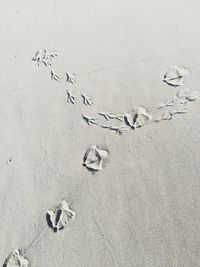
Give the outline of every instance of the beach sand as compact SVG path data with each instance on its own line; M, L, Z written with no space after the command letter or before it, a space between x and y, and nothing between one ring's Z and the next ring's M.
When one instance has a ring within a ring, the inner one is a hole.
M136 106L145 106L151 111L158 104L175 95L179 89L163 82L163 74L173 65L184 66L191 71L182 87L198 91L200 80L200 4L198 0L149 0L103 0L99 1L89 0L82 1L54 0L33 1L19 0L0 0L1 41L0 46L0 125L0 162L1 166L0 185L0 261L2 265L9 252L15 248L27 249L26 256L34 267L169 267L193 267L200 266L200 173L199 160L200 102L196 101L188 104L188 114L176 115L172 120L149 124L121 135L94 125L89 126L82 118L83 113L92 117L98 116L98 112L129 112ZM46 211L63 199L70 201L72 210L76 211L76 219L61 231L55 233L47 226ZM108 162L103 170L93 174L82 165L85 152L93 144L106 148L109 152ZM54 61L52 67L38 66L31 60L39 48L58 51L58 56ZM76 74L77 81L73 84L53 81L49 78L51 69L63 77L67 71ZM82 92L92 97L94 104L90 107L83 105L81 97ZM66 96L67 88L76 96L77 103L73 104L67 103Z

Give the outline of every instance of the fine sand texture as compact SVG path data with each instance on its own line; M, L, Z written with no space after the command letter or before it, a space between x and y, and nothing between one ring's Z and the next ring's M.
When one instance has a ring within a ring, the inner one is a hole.
M200 267L200 100L187 102L187 113L178 114L171 119L158 122L151 121L141 127L133 129L127 125L123 125L122 133L116 129L121 126L124 114L131 113L135 107L145 107L150 114L154 113L158 105L175 96L179 90L188 88L193 91L200 91L200 0L194 0L42 0L0 0L1 41L0 46L0 191L0 267L4 264L6 258L13 249L21 249L23 255L32 267ZM168 69L175 65L185 68L190 72L181 86L171 86L163 81L164 75ZM55 50L59 55L52 59L52 67L32 60L39 49ZM102 112L109 112L120 115L118 119L112 118L107 121ZM49 209L54 228L48 226L47 215ZM65 208L59 206L61 201L66 201Z

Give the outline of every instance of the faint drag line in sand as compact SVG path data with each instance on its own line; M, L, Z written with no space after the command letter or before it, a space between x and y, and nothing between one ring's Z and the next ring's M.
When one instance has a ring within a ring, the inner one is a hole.
M103 232L103 231L100 224L96 219L96 218L93 217L92 219L94 223L99 231L102 238L106 246L107 250L111 257L114 265L116 267L122 267L121 263L117 263L119 262L115 259L115 256L114 256L110 245L107 238Z
M158 59L171 55L177 55L187 52L193 51L197 49L200 49L200 45L197 46L192 48L174 51L161 55L152 57L148 57L143 59L134 61L126 62L119 64L111 66L103 67L89 71L88 71L77 73L77 76L84 76L89 75L95 73L112 70L115 69L124 67L138 64L144 62ZM23 87L19 87L19 88L2 92L0 94L1 95L12 93L29 89L42 85L47 84L52 82L52 80L49 80L47 81L32 85Z
M171 52L161 55L152 57L148 57L143 59L134 61L126 62L119 64L111 66L104 67L100 68L85 72L79 73L76 74L82 76L93 74L91 73L94 73L101 72L118 68L120 68L128 66L134 65L148 61L159 59L170 55L177 55L181 54L185 52L189 52L198 49L200 49L200 44L199 46L191 48L180 50L175 51Z
M41 237L42 239L42 236L47 232L51 230L46 226L42 229L44 230L41 232L34 238L33 239L28 246L24 251L23 255L26 256L29 251L37 242Z
M16 92L25 90L40 86L41 85L47 84L52 82L53 81L48 81L50 80L43 82L28 86L21 87L14 89L5 91L0 93L0 95L8 94L10 93L14 93Z

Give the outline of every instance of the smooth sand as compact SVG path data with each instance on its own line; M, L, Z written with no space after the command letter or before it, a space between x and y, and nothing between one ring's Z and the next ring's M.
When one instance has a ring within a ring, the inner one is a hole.
M12 248L26 249L34 239L44 231L43 235L32 245L26 255L33 267L137 267L193 267L200 266L200 175L199 158L200 102L191 103L188 114L175 117L172 121L165 121L144 127L120 136L112 132L93 126L89 127L81 118L83 112L92 116L102 111L126 112L139 105L144 105L150 109L177 92L176 88L171 87L162 82L164 72L172 65L182 65L192 70L184 86L199 91L200 73L200 7L199 0L122 0L73 0L37 0L33 1L21 0L0 0L1 41L0 46L0 125L0 162L1 166L0 185L0 260L2 264ZM72 202L71 206L77 215L76 220L64 230L56 234L50 230L46 230L45 212L63 198ZM72 86L50 80L50 69L36 66L31 59L39 48L56 49L59 54L52 68L60 75L68 71L77 73L77 83ZM88 147L93 144L101 144L110 150L109 161L104 170L93 175L82 165L83 156ZM80 103L73 105L68 104L65 97L67 87L79 98ZM81 92L93 96L94 106L88 108L81 104ZM7 163L12 156L12 162Z

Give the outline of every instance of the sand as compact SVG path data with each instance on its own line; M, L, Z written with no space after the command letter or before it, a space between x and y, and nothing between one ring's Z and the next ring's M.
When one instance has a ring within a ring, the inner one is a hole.
M200 5L198 0L149 0L103 0L99 1L89 0L82 1L54 0L33 1L19 0L0 0L1 40L0 59L0 121L1 125L0 140L0 161L1 165L0 186L0 259L1 265L12 249L19 248L26 250L26 257L33 267L139 267L181 267L200 266L200 183L199 150L200 101L189 102L188 113L175 117L171 120L147 125L120 135L108 129L103 129L95 125L90 126L82 119L82 114L94 117L100 112L130 112L134 107L142 105L150 111L158 104L175 95L178 89L163 82L163 75L173 65L182 66L189 69L190 73L181 87L198 91L200 82ZM76 219L61 231L55 233L47 226L46 211L63 199L71 203L71 209L76 212ZM104 169L94 174L82 165L85 152L92 145L99 145L109 151L109 159ZM39 48L58 51L58 56L51 67L38 66L31 60ZM77 81L73 84L51 80L51 69L58 75L65 77L66 72L75 73ZM90 96L94 104L90 106L83 105L82 94ZM67 102L67 88L76 98L77 102L73 104Z

